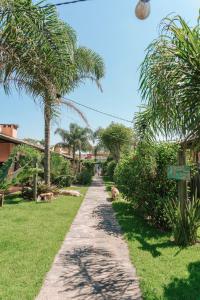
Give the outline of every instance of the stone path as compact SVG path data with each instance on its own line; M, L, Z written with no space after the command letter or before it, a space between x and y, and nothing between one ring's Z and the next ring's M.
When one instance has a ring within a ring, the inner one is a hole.
M131 264L129 258L128 249L122 237L120 228L115 218L111 203L107 201L108 195L102 182L102 178L95 178L87 193L82 205L60 250L55 259L51 269L46 278L42 288L36 300L109 300L141 300L139 285L135 270Z

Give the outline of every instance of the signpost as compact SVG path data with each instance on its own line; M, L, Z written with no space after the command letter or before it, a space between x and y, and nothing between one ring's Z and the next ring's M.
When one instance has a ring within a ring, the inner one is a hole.
M188 166L183 165L179 166L169 166L167 170L167 175L168 179L172 179L179 180L189 181L191 177L190 172L190 167Z

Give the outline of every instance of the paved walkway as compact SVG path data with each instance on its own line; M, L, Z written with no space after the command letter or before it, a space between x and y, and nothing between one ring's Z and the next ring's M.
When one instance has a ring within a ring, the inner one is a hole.
M141 300L140 292L135 270L131 264L129 258L128 250L126 244L122 238L119 226L115 218L111 203L107 201L108 195L100 178L95 178L87 193L82 205L60 250L55 259L51 269L47 276L43 286L36 300L109 300Z

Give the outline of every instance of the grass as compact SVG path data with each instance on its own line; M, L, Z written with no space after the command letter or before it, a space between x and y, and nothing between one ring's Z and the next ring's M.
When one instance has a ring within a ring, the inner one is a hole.
M200 245L197 245L182 249L174 245L173 241L171 239L170 234L162 233L145 223L144 220L135 215L131 206L128 202L122 201L112 203L115 210L129 247L130 255L132 261L137 270L137 274L139 277L144 300L200 300Z
M200 244L186 248L181 249L175 245L171 238L171 235L160 231L147 224L144 220L135 215L131 204L123 200L121 200L113 203L113 207L116 213L116 215L124 233L124 236L128 244L131 259L137 270L137 274L139 277L144 300L200 300ZM108 192L113 184L108 178L103 178Z
M108 177L104 176L103 179L106 187L106 191L110 192L112 187L113 185L114 187L114 183L111 181L110 180Z
M55 255L59 249L70 226L81 204L83 197L76 198L74 197L59 197L51 203L37 203L25 201L18 196L11 196L5 200L5 206L0 211L0 300L33 300L40 290L45 274L50 268ZM88 187L75 188L84 195Z

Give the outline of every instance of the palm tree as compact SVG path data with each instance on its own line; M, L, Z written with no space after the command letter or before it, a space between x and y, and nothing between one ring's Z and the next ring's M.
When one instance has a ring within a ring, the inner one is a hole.
M23 87L37 99L38 95L44 104L45 120L45 180L49 185L49 175L50 151L48 143L50 134L49 131L49 118L53 109L52 104L57 98L57 93L65 82L65 87L71 87L71 77L73 77L74 68L73 45L75 41L75 34L71 28L58 19L56 10L51 6L42 9L38 5L34 5L29 1L16 1L8 0L3 2L0 12L1 38L0 48L1 52L0 73L1 81L8 92L12 81L18 87Z
M71 151L73 159L73 168L75 172L76 166L75 168L76 162L76 153L78 150L79 156L79 170L80 172L81 160L81 155L82 151L84 152L91 148L90 142L91 134L91 130L88 128L83 128L74 123L71 123L69 127L69 131L61 128L58 128L55 132L55 134L59 134L62 140L63 141L57 145L59 145L63 147L68 147Z
M179 154L179 165L186 165L186 157L185 153L187 140L196 140L200 138L200 44L200 25L190 28L184 20L179 16L170 19L166 17L161 25L162 33L157 40L150 45L148 49L147 54L141 68L140 85L141 96L146 103L145 109L136 116L136 125L143 138L147 136L164 136L167 138L180 140L182 147ZM183 222L187 219L187 181L178 181L178 192L181 210L181 215Z
M104 65L101 57L89 49L77 47L76 36L71 27L59 20L56 10L53 6L42 8L37 5L31 4L29 0L21 1L5 0L2 5L0 14L1 38L0 49L1 53L0 70L0 79L4 86L7 92L12 81L18 87L23 87L36 98L40 97L44 105L45 133L45 183L50 186L50 126L52 117L57 113L57 109L59 105L64 104L80 113L78 109L69 101L63 101L61 96L71 91L87 78L95 81L100 88L99 80L104 74Z
M184 20L179 15L171 19L165 18L161 24L162 35L148 47L147 54L141 67L140 88L142 98L146 103L145 109L138 115L139 121L138 125L145 126L145 131L149 130L157 135L161 134L171 139L174 138L186 141L191 138L200 136L200 67L199 63L200 53L200 29L199 22L195 28L190 28Z
M73 66L75 71L75 76L71 78L71 85L70 87L66 81L66 86L63 85L60 89L58 94L54 101L50 101L51 106L48 105L49 101L45 101L46 105L45 106L45 152L46 156L45 173L46 174L45 179L47 185L51 184L50 183L50 126L51 120L54 115L52 108L57 108L61 105L66 105L74 110L79 113L86 123L87 122L83 115L70 101L63 100L62 97L65 93L69 93L72 89L82 83L84 80L89 79L95 82L100 89L101 87L99 81L104 75L104 65L102 59L94 52L89 49L83 48L77 48L74 54L74 62ZM60 78L62 81L62 76Z
M105 151L105 148L100 137L101 133L103 129L101 128L99 128L93 132L93 144L94 142L93 151L95 159L96 162L98 154L101 151Z

